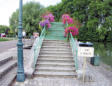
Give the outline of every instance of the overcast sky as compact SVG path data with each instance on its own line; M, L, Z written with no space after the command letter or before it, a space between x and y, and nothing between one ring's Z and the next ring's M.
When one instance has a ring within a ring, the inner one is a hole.
M13 12L16 11L17 8L19 8L19 0L0 0L0 25L9 25L9 19ZM36 1L45 6L46 7L50 5L54 5L62 1L60 0L23 0L23 2L24 4L30 1Z

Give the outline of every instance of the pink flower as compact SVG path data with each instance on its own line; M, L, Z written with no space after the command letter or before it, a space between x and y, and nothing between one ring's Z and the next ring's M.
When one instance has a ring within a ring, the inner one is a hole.
M74 25L74 27L69 27L65 29L65 32L64 37L65 35L65 38L70 31L73 36L74 36L78 35L79 31L78 33L78 27L77 29Z
M69 19L71 17L67 14L63 14L62 16L62 20L63 24L67 24L66 23Z
M67 20L68 24L74 24L74 20L71 18L70 18Z
M48 13L49 19L50 22L54 22L54 17L52 13L50 13L49 15Z
M49 24L48 22L47 27L50 28L51 26L50 22Z

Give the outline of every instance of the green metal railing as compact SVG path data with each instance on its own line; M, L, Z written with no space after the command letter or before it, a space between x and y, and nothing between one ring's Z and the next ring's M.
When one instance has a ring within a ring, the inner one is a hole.
M70 34L70 44L72 49L73 59L74 57L75 67L77 71L78 69L78 61L77 56L78 58L77 54L78 56L78 49L77 45L76 40L75 41L71 33Z
M34 61L33 66L35 69L37 61L39 54L42 44L43 41L45 37L46 33L46 28L44 26L44 29L43 29L39 38L38 40L37 38L34 48Z
M73 59L74 57L75 67L77 71L78 69L78 58L77 60L78 54L78 49L77 45L76 40L75 41L71 33L68 33L68 37L67 40L71 39L70 40L70 44L72 49ZM66 27L68 27L68 23L66 23ZM70 38L69 39L69 37L70 37Z

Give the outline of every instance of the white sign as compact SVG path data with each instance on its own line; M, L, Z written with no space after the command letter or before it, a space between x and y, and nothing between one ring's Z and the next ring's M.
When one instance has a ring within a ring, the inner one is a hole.
M94 55L94 48L92 47L78 47L78 56L85 57L93 57Z

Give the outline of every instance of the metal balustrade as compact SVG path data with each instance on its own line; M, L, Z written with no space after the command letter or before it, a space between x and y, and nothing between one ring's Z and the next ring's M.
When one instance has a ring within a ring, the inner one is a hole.
M78 70L78 58L77 60L78 54L78 49L76 40L74 40L74 39L71 32L68 34L68 37L70 37L69 40L70 38L70 45L72 49L73 59L74 57L74 62L76 70ZM66 27L68 27L68 23L66 22L65 26L66 24ZM70 35L71 36L69 36L69 35Z
M72 49L73 59L74 57L75 67L77 71L78 69L78 61L77 56L78 58L77 54L78 56L78 49L76 39L75 41L71 33L70 34L70 44Z
M37 38L35 43L34 50L34 61L33 66L35 69L36 65L38 59L39 53L42 46L42 43L45 37L46 33L46 28L44 27L39 38Z

